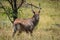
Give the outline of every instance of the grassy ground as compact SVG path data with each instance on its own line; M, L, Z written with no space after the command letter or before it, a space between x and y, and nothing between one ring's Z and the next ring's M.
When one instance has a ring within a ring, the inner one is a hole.
M13 26L10 25L12 25L8 19L6 15L5 16L1 14L0 15L0 40L60 40L60 6L59 8L60 4L58 0L58 2L56 1L40 0L36 1L38 0L33 0L35 1L32 1L32 3L38 6L39 1L41 5L42 10L41 8L40 19L39 23L34 30L32 38L28 33L27 35L24 31L21 35L17 36L16 34L14 38L12 38L13 29ZM32 14L31 9L26 8L22 8L23 10L23 14L24 15L20 14L22 16L17 15L19 16L20 19L20 17L23 18L28 18L32 17ZM8 22L3 22L3 21L7 21ZM30 2L31 2L31 1L27 1Z

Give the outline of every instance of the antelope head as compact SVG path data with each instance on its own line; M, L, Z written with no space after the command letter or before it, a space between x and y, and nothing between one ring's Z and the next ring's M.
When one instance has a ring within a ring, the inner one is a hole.
M39 10L38 11L34 11L31 5L31 8L34 15L33 16L35 19L36 20L40 19L39 18L40 11L41 7L40 9L40 3L39 6Z

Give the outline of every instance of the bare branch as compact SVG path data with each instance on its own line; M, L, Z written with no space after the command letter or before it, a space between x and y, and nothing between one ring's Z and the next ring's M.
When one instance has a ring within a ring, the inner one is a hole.
M9 13L2 4L0 1L0 4L6 13L8 17L12 24L13 22L9 16L9 14L7 13Z
M20 5L16 8L19 9L21 7L25 0L21 0L21 4L18 4Z
M32 6L31 5L32 12L35 13L35 11L34 11Z
M10 4L13 10L13 1L12 0L8 0L8 1Z
M34 7L36 8L40 8L32 4L28 3L26 4Z

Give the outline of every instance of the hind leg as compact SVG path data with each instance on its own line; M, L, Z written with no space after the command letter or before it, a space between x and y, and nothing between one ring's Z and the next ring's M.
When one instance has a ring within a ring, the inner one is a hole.
M16 33L17 29L15 28L12 36L14 37Z
M20 24L17 24L18 35L17 33L18 36L22 31Z
M14 37L16 33L17 29L17 25L14 26L14 31L12 36Z

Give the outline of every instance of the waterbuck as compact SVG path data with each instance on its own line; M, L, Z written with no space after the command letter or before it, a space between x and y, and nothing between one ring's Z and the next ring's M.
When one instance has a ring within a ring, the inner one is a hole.
M33 30L38 23L39 21L39 19L40 7L38 12L35 12L32 8L33 16L32 18L24 19L19 19L17 18L14 22L14 28L13 37L15 34L17 30L20 34L22 31L26 31L24 32L29 33L32 35Z

